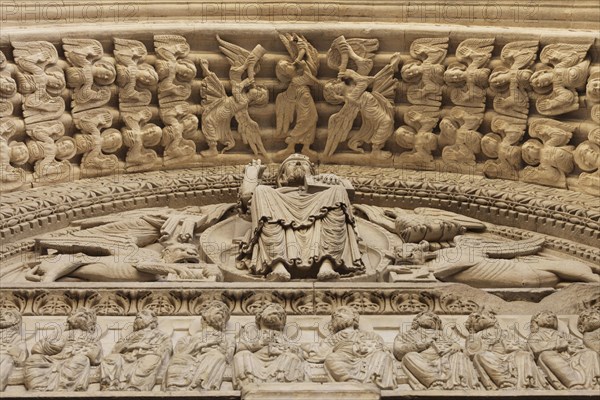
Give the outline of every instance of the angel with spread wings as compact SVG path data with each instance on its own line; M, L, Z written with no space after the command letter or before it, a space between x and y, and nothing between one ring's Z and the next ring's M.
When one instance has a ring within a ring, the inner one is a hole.
M314 142L318 117L316 106L310 91L310 86L320 85L316 77L319 65L318 52L308 41L304 36L295 34L280 34L279 36L293 61L281 60L277 63L275 70L277 76L280 81L289 84L285 92L280 93L276 99L276 119L277 123L276 136L287 136L286 141L288 148L281 152L285 155L293 153L296 145L302 145L304 153L315 154L309 146ZM293 123L293 128L289 129Z
M456 51L456 57L459 62L450 64L444 74L444 79L450 88L450 98L455 105L481 108L485 107L486 92L490 70L485 67L490 59L493 50L494 38L487 39L468 39L463 41L458 47Z
M574 146L568 145L575 129L572 125L551 119L539 118L530 122L529 135L533 138L524 143L522 147L522 158L529 165L522 170L522 181L562 188L567 188L566 176L574 169Z
M404 120L407 125L402 125L395 131L394 136L397 144L402 147L413 151L400 154L399 159L401 163L407 167L410 165L417 165L421 166L433 162L433 157L432 152L437 149L438 141L438 136L432 132L440 119L440 111L435 109L429 111L423 107L417 106L410 106L404 115Z
M511 116L517 118L526 119L529 112L529 98L528 93L529 85L529 81L533 73L530 68L536 60L538 48L538 40L532 40L528 41L520 41L509 43L502 48L501 57L504 65L494 69L489 79L490 87L497 93L494 99L494 110L504 115Z
M27 123L33 123L61 117L65 109L65 103L60 94L66 85L63 70L57 65L58 55L56 48L51 43L44 41L35 41L33 42L12 42L14 59L16 63L24 73L17 71L17 79L20 92L25 95L23 106L23 114Z
M545 46L540 55L540 59L545 65L531 76L530 82L535 92L540 95L536 101L536 108L540 114L550 116L558 115L579 109L579 97L576 89L582 89L586 82L590 61L586 56L591 44L564 44L560 43Z
M397 72L400 60L399 53L395 53L392 57L390 63L374 76L367 76L346 67L350 60L356 63L361 71L370 71L360 59L357 63L355 50L349 51L353 48L348 41L345 48L346 57L342 51L341 63L327 62L331 65L339 65L338 79L330 81L324 86L324 97L330 104L343 104L341 110L331 116L328 123L328 137L324 153L328 157L332 156L340 143L348 140L348 147L359 153L364 153L363 143L371 143L371 152L375 157L385 159L391 157L391 152L382 150L388 138L392 135L394 126L394 113L392 102L397 82L393 75ZM349 138L353 123L360 111L362 121L361 130ZM370 86L372 91L366 91Z
M150 104L152 98L152 94L148 88L157 85L159 80L158 75L154 68L149 64L145 62L147 51L143 43L136 40L114 38L115 49L114 54L117 64L117 83L120 88L119 93L119 106L121 109L130 107L141 106L146 106Z
M262 106L268 104L268 90L263 86L256 85L254 77L259 70L259 60L266 51L258 44L251 52L238 46L223 40L217 35L220 50L224 53L231 65L230 72L230 77L232 88L232 96L228 96L219 78L208 69L208 60L201 60L201 67L205 78L202 83L201 93L203 109L202 116L203 132L208 144L209 148L200 153L205 157L213 157L219 154L217 147L218 143L226 145L221 151L221 154L234 147L235 143L231 130L231 120L234 116L238 124L238 130L244 142L248 144L256 155L263 154L268 160L269 157L263 144L258 124L250 116L248 111L249 105ZM247 77L242 79L245 73Z
M479 113L474 113L462 107L454 107L451 111L449 116L444 118L440 123L440 134L438 142L440 146L444 146L442 153L442 158L445 162L456 165L475 165L476 161L476 154L481 153L481 142L483 135L477 131L483 119L483 114Z
M110 85L116 80L116 70L113 64L107 60L103 59L104 53L101 43L93 39L79 39L63 38L63 48L65 52L65 57L73 66L66 69L67 84L73 89L72 104L72 112L77 112L103 106L109 102L111 94Z
M443 76L445 67L441 64L447 54L448 38L421 38L412 42L410 49L410 54L415 60L404 65L401 70L401 75L404 81L409 83L407 97L410 103L416 105L424 105L437 107L441 106L442 92L444 81Z

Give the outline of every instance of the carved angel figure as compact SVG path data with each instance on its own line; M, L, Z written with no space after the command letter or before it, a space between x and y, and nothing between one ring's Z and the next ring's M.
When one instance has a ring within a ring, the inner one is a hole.
M122 147L122 136L120 131L111 127L113 120L112 115L107 107L102 109L88 110L75 114L73 119L76 127L81 130L82 133L75 135L78 153L84 153L80 165L84 176L102 175L116 172L119 165L119 161L116 155L112 154L108 155L104 153L113 153ZM101 128L110 128L102 131Z
M192 157L196 154L196 146L193 139L199 139L198 118L190 112L190 105L186 102L180 102L178 103L171 103L167 106L161 107L160 112L161 119L166 125L163 131L162 144L165 148L164 153L164 157L165 161L174 160Z
M12 42L14 59L20 70L16 75L20 92L24 95L23 108L23 115L27 124L60 118L65 110L65 103L60 94L66 85L63 70L57 65L58 55L56 48L51 43L44 41L33 41L31 42Z
M596 125L588 134L588 139L577 146L574 152L574 157L575 163L584 171L579 175L578 182L581 189L586 192L595 195L600 196L600 104L596 104L592 107L591 118ZM588 85L588 92L593 94L587 96L592 98L596 92L595 96L598 96L596 101L600 103L600 73L591 76Z
M402 364L402 368L409 378L409 384L414 390L431 389L461 390L479 388L478 376L471 362L459 344L451 337L444 333L441 318L432 312L426 311L420 313L415 316L410 330L406 332L400 332L395 338L393 348L394 355Z
M391 62L374 76L365 76L351 69L340 70L337 80L331 80L324 87L324 96L326 101L332 104L343 104L341 110L330 116L328 124L328 136L324 152L325 156L329 157L333 155L340 143L348 140L348 147L357 153L364 153L363 143L371 143L371 154L378 158L390 158L392 153L382 150L388 138L392 135L394 126L394 113L391 100L394 96L397 81L394 77L394 73L397 72L400 60L399 53L392 55ZM349 136L353 123L360 111L362 125L358 132ZM371 91L366 90L371 87Z
M543 118L532 120L529 129L529 135L533 138L524 143L522 147L522 155L523 159L526 163L531 165L523 169L521 177L523 181L541 184L554 187L567 188L566 175L574 169L574 161L573 154L574 146L568 144L571 139L574 128L570 125L559 121Z
M543 64L531 77L530 82L535 92L539 94L536 103L537 110L540 114L550 116L559 115L579 109L579 97L576 89L583 89L587 78L590 61L586 56L591 44L569 44L559 43L545 46L540 55L540 59Z
M285 155L293 153L296 145L303 145L303 153L316 154L309 148L315 138L318 116L314 100L310 91L310 86L319 85L319 81L316 79L319 63L317 51L304 36L295 34L279 34L280 39L285 46L292 60L280 60L277 64L275 70L277 76L280 81L288 84L286 91L279 94L276 99L276 115L277 121L276 136L286 136L287 149L281 152Z
M483 169L485 176L489 178L498 178L503 179L518 180L522 162L521 151L521 147L519 143L525 134L526 122L520 119L504 116L493 116L491 124L493 133L486 134L481 140L481 150L486 156L494 159L486 160Z
M102 347L98 336L95 332L96 328L96 315L94 311L84 308L78 308L67 319L67 328L56 338L45 338L35 344L31 351L32 355L25 362L24 379L26 388L31 391L86 391L89 385L90 367L100 363L102 355Z
M15 367L19 367L23 365L28 354L27 347L25 342L22 337L21 331L22 319L20 314L17 310L11 309L0 309L0 392L5 391L9 379Z
M187 100L191 94L192 88L192 82L196 75L197 70L193 60L188 57L190 49L185 37L177 35L155 35L154 40L155 50L158 58L155 65L159 80L158 89L158 98L161 105L174 102Z
M143 42L135 40L115 38L114 41L115 48L114 55L117 62L117 83L119 87L119 106L121 110L128 108L140 106L146 106L151 103L152 95L149 88L158 84L158 75L152 66L144 61L148 53Z
M449 38L420 38L412 42L410 49L410 55L417 60L405 63L401 70L401 75L404 81L408 83L407 97L410 103L414 105L422 105L436 107L441 107L442 91L444 84L444 66L442 62L446 56Z
M449 86L450 98L453 103L458 106L474 107L483 109L485 106L486 92L490 70L485 67L490 59L493 50L494 38L487 38L485 39L468 39L461 42L456 51L456 57L459 62L455 63L449 65L444 74L444 80Z
M20 168L15 168L12 164L21 165L26 163L29 159L29 152L25 143L17 141L10 141L10 139L16 132L16 126L14 122L7 118L0 121L0 182L2 183L0 191L5 192L18 189L25 183L26 176L24 170Z
M305 363L300 346L288 338L284 332L287 316L283 307L275 303L270 303L261 308L256 315L256 325L257 331L248 331L244 326L240 333L240 339L233 360L233 382L234 388L240 388L249 383L282 382L303 382L305 378Z
M392 355L385 345L382 337L376 333L359 329L359 315L352 307L338 307L331 315L331 322L332 334L322 342L311 346L304 346L308 362L324 362L325 369L331 379L336 382L350 382L373 383L382 389L393 389L397 386L394 374L394 360Z
M200 262L200 258L197 247L192 241L195 231L201 231L217 220L228 210L232 208L232 204L189 208L182 211L161 208L91 219L80 224L81 229L58 237L41 237L36 239L43 250L51 249L56 250L57 254L41 257L41 262L35 262L26 276L27 280L50 282L65 278L89 281L153 281L158 279L193 280L205 280L212 281L221 280L221 275L218 270Z
M434 109L430 110L419 107L414 107L410 106L404 114L404 122L407 124L400 127L395 131L394 136L397 144L404 148L413 150L412 151L401 153L398 160L406 167L415 166L421 166L425 167L433 162L433 157L432 152L437 150L438 136L432 132L439 120L440 115L439 111Z
M520 340L515 332L511 332L501 328L494 313L487 311L471 313L464 324L469 333L465 345L466 352L472 359L475 367L479 374L480 381L487 390L508 389L547 389L548 385L544 375L538 368L532 354L524 341Z
M529 41L519 41L509 43L502 48L501 57L504 65L495 68L489 78L489 85L496 93L494 100L494 110L500 114L522 119L527 118L529 111L529 98L528 91L530 88L529 82L533 72L530 68L536 60L539 42L536 40Z
M9 65L3 52L0 50L0 117L7 117L12 115L14 110L14 106L11 100L17 93L17 84L13 77L14 67L13 65Z
M168 360L172 350L171 337L158 329L158 319L155 313L149 310L142 310L136 315L133 325L133 332L117 341L110 354L103 358L101 365L101 389L111 391L151 391L156 383L158 369Z
M81 111L100 107L105 105L109 102L111 94L110 85L116 80L116 70L113 64L103 57L104 53L101 43L93 39L81 39L63 38L63 47L65 54L65 58L69 61L72 66L66 69L66 76L68 86L73 89L72 102L72 112L77 113Z
M248 144L256 155L263 154L268 160L269 157L263 144L258 124L249 116L249 106L265 106L268 102L268 92L266 88L255 83L254 76L259 70L259 60L266 51L259 44L250 52L238 46L222 40L217 36L221 50L226 56L231 65L230 74L232 89L232 96L228 96L219 78L208 69L208 61L202 59L201 66L205 78L202 82L201 92L203 109L202 116L203 133L209 146L208 150L200 152L204 157L213 157L219 154L217 147L219 142L225 145L221 153L231 149L235 144L231 131L231 120L234 116L238 124L238 130L244 142ZM241 79L246 74L247 78Z
M481 152L481 140L483 135L477 131L483 119L483 114L472 112L462 107L453 107L449 116L444 118L440 123L440 136L438 140L439 146L444 146L442 153L442 159L451 166L474 166L476 163L476 155Z
M545 373L550 384L556 389L567 389L571 390L582 389L598 389L600 385L600 358L596 352L586 348L580 340L564 332L558 331L558 320L556 314L550 311L541 311L531 317L531 333L528 339L529 347L533 353L539 366Z
M518 288L529 287L553 287L570 282L586 282L595 283L600 282L599 270L594 271L590 266L575 260L559 260L543 255L535 255L541 251L544 242L543 238L534 238L511 242L500 242L492 240L475 238L467 236L456 236L454 240L456 247L439 250L435 252L435 258L427 263L434 276L441 281L462 283L475 287L484 288L493 287L497 288L508 287Z
M126 126L122 128L123 144L129 148L127 152L125 160L126 164L126 169L130 170L141 171L152 168L159 159L157 152L150 148L157 145L161 142L163 135L162 129L156 125L148 122L152 116L151 110L146 107L134 112L124 112L121 114Z
M194 335L183 337L177 344L164 378L163 389L168 391L191 390L219 390L227 368L231 365L235 348L235 343L233 338L227 336L225 330L230 317L230 311L226 304L220 301L211 301L202 312L202 329Z
M54 181L58 182L71 178L72 165L67 160L71 158L75 155L77 150L74 140L68 137L64 137L64 127L62 123L58 121L49 121L33 124L28 124L26 128L26 134L34 140L28 140L27 145L29 152L29 161L34 163L34 179L41 181Z

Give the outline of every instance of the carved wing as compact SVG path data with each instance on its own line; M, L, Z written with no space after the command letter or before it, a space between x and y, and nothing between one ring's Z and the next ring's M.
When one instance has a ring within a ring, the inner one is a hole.
M319 64L318 56L319 56L318 52L303 35L291 34L287 33L279 35L280 39L286 48L292 59L292 60L296 60L301 50L304 50L305 54L304 59L306 62L312 75L317 76Z
M434 129L437 124L439 120L439 111L426 111L418 107L409 107L404 116L404 120L406 124L413 128L417 131L422 132L430 132Z
M539 118L531 121L529 129L529 134L531 137L540 139L545 145L554 146L565 146L571 139L574 127L563 122L547 118Z
M220 45L219 48L226 57L231 65L231 66L235 67L239 67L243 65L251 52L239 46L221 39L218 34L216 37Z
M435 219L442 219L457 223L472 231L483 231L486 229L486 225L479 220L472 218L448 211L439 209L424 207L420 207L413 210L416 214L437 218Z
M571 67L583 61L591 45L592 44L571 44L560 43L556 44L546 45L540 54L540 60L544 63L553 65L556 67Z
M227 94L225 90L223 85L220 80L214 72L210 72L203 81L201 86L200 93L204 103L208 105L227 97Z
M539 41L535 40L528 41L520 41L509 43L503 47L501 54L501 58L503 62L515 70L525 68L531 66L535 61L537 54Z
M58 55L56 47L47 41L33 41L31 42L13 42L11 43L14 49L13 54L16 63L20 65L19 63L21 59L26 59L27 61L35 63L37 65L41 64L45 67L49 64L55 64L58 60Z
M358 38L346 39L343 35L334 40L327 54L327 63L330 68L339 71L343 71L347 68L355 69L360 75L367 75L372 68L373 64L372 58L379 47L379 41L376 39L366 39Z
M114 40L115 48L114 54L123 64L128 65L135 65L142 60L147 54L146 48L142 42L135 40L115 38Z
M78 39L66 38L62 40L66 59L74 66L82 68L87 65L91 64L102 57L103 53L103 47L99 41L92 39Z
M382 207L362 204L354 204L353 207L364 214L368 220L382 227L392 233L396 233L395 221L395 217L390 214L390 210Z
M412 42L410 49L410 54L413 58L418 59L428 64L440 64L446 56L447 52L449 38L420 38Z
M372 89L374 93L379 93L390 101L393 101L397 84L397 79L393 76L398 70L398 65L400 61L400 53L395 53L392 57L390 63L383 68L374 76Z
M466 64L468 64L470 69L479 69L485 65L491 57L495 40L494 38L487 38L485 39L468 39L463 41L458 47L456 51L456 56L458 60Z
M517 257L537 254L538 252L542 250L545 240L543 237L534 237L517 241L497 242L487 241L485 242L484 251L485 255L491 258L496 258L511 259ZM461 245L465 236L454 239Z

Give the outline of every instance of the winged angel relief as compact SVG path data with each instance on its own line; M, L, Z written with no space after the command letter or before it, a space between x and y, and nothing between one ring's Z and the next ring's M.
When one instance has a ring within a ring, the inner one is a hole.
M345 39L342 35L333 42L327 56L328 65L339 72L336 80L329 81L324 87L324 97L330 104L342 104L342 108L330 117L328 124L328 137L324 153L328 157L333 155L340 143L348 141L348 147L357 153L365 153L363 146L366 142L371 145L371 153L377 158L391 158L391 153L383 150L384 145L393 132L394 126L393 107L392 100L394 96L397 82L393 75L398 71L400 60L399 52L393 55L389 64L383 68L374 76L368 76L373 66L372 58L378 47L378 41L374 39ZM359 131L350 136L353 123L360 112L362 123Z
M288 84L287 90L276 97L277 136L287 136L286 141L288 147L281 154L288 155L294 152L296 145L302 145L304 154L315 155L309 146L314 142L318 117L316 106L309 87L320 84L316 78L319 64L318 57L318 52L308 41L304 36L295 34L281 34L280 38L293 61L282 60L277 63L275 70L278 80Z
M202 116L203 132L208 144L209 148L200 153L206 157L213 157L219 154L218 143L224 144L221 154L234 147L235 143L231 130L231 119L235 117L238 125L238 130L244 142L248 144L256 155L262 154L265 158L269 159L261 138L259 126L249 115L249 106L265 106L268 102L268 90L263 86L257 85L255 81L255 75L260 69L259 61L265 53L265 49L259 44L251 51L223 40L218 36L219 47L231 65L229 74L232 87L232 96L228 96L223 85L217 76L209 70L208 60L201 60L201 66L205 79L203 80L201 92L203 109Z

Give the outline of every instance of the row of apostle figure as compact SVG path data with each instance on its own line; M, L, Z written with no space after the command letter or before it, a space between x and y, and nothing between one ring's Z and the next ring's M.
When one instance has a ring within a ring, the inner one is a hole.
M96 314L87 308L76 309L67 319L67 329L56 337L42 339L34 345L29 356L21 334L21 316L16 310L3 310L1 314L0 385L5 390L16 367L23 367L23 383L29 391L86 391L92 379L92 367L99 366L101 390L123 390L150 391L160 382L164 391L197 390L219 390L224 379L231 377L233 387L238 389L249 383L285 383L310 381L309 365L321 364L330 381L374 384L383 389L393 389L406 380L413 390L495 389L600 389L600 309L587 309L580 314L577 325L583 336L581 340L558 329L558 318L552 311L541 311L531 317L530 336L525 341L500 326L494 314L488 311L474 312L468 316L465 325L469 333L464 346L443 330L441 318L432 312L422 312L414 317L410 330L400 331L389 350L380 334L359 328L359 313L349 307L339 307L332 313L330 325L331 334L320 342L302 344L286 336L286 311L277 303L265 304L256 315L256 325L245 325L236 336L225 332L231 310L221 301L212 301L203 309L201 330L179 340L173 350L170 336L158 329L158 318L151 310L141 310L135 318L132 333L118 340L110 354L103 357L101 344L96 333Z

